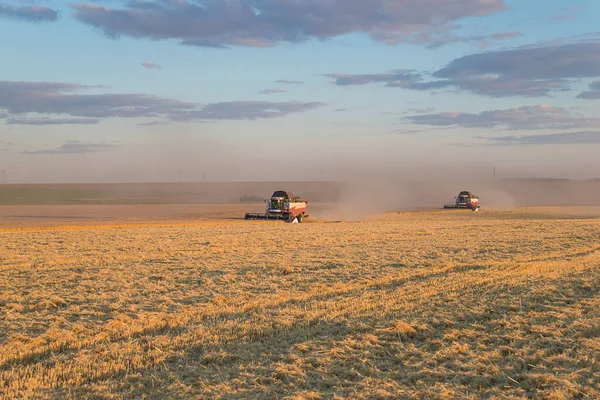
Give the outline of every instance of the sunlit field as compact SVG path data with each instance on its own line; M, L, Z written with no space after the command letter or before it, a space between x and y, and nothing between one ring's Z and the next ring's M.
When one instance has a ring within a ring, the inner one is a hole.
M395 213L352 222L317 220L302 224L226 219L156 221L144 224L136 221L50 225L30 215L29 222L0 225L0 398L283 398L294 399L359 398L489 398L590 399L600 397L600 207L466 211L458 210Z

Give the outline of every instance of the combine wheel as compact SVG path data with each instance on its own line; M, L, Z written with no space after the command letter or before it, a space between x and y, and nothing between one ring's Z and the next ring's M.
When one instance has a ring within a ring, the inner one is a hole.
M478 207L472 207L472 211L476 212L477 210L478 212Z
M298 223L302 223L303 219L303 215L301 214L297 216Z

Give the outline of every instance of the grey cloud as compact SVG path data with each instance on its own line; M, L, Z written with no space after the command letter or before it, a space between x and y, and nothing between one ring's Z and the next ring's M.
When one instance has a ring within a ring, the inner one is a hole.
M17 6L6 3L0 3L0 17L8 18L30 22L52 22L58 20L58 11L42 6L35 5L21 6Z
M546 145L585 144L600 144L600 131L580 131L580 132L548 134L538 135L512 136L492 137L488 138L476 137L480 139L486 139L494 145Z
M265 89L259 92L259 94L272 94L285 93L286 91L282 89L278 88L274 88L276 89Z
M396 70L388 73L374 74L353 74L333 73L325 74L326 77L334 79L334 83L339 86L358 85L363 85L375 83L385 83L385 86L392 87L404 87L409 88L421 79L420 74L415 74L413 70Z
M317 1L275 0L237 0L233 1L211 0L198 1L186 0L136 0L127 2L123 8L111 8L83 2L73 4L75 17L78 21L99 29L112 38L123 36L161 40L177 39L184 44L210 47L243 46L268 47L284 42L297 43L312 39L322 40L350 33L367 34L375 40L391 43L411 41L429 32L448 31L455 27L455 22L463 18L485 16L506 10L505 0L403 0L339 0Z
M408 134L423 133L427 131L419 130L412 130L400 129L390 130L391 133L404 134Z
M509 97L547 97L551 92L560 91L569 91L571 88L568 80L550 80L520 79L495 75L488 75L484 76L475 76L471 77L429 82L421 86L421 89L434 88L456 88L476 94L494 98Z
M100 122L100 119L84 118L10 118L6 120L6 124L19 125L56 125L79 124L96 124Z
M555 91L570 90L569 80L587 78L600 76L600 42L583 42L579 43L567 43L537 47L523 47L518 49L489 52L465 56L454 60L445 67L433 73L433 78L444 79L442 83L476 93L497 97L521 95L526 96L543 96Z
M476 145L464 143L458 142L452 142L448 144L448 146L457 147L462 147L464 148L473 147Z
M233 101L208 104L199 110L187 112L182 114L177 118L173 118L173 120L185 121L188 120L245 120L268 119L286 116L290 114L312 110L324 106L324 103L316 102L311 102L307 103L294 101L284 102L242 101Z
M577 96L577 98L584 99L600 99L600 81L595 81L597 82L592 82L589 86L590 90L582 93Z
M53 154L83 154L100 152L113 151L119 148L121 146L110 143L93 143L78 141L68 141L57 148L32 151L21 151L22 154L34 155Z
M420 38L418 37L413 40L413 44L427 44L427 47L431 49L436 49L449 44L456 43L477 43L481 47L485 47L489 46L490 42L502 41L508 39L512 39L523 35L519 32L499 32L486 35L473 35L469 36L451 35L439 35L441 36L424 35Z
M301 81L287 80L277 80L276 83L285 84L294 84L299 85L305 83Z
M412 71L400 70L391 73L369 74L347 74L331 73L326 76L334 79L335 85L360 85L376 83L382 83L386 86L425 91L452 88L490 97L509 97L513 96L534 97L548 96L554 92L571 90L571 83L575 80L600 76L600 42L555 43L538 47L522 47L518 49L486 52L469 55L455 59L446 66L436 71L430 76Z
M408 116L404 119L414 124L450 127L454 126L466 128L494 128L498 127L510 130L562 129L577 129L600 126L600 118L589 118L572 114L568 109L546 105L526 106L511 109L486 111L479 113L444 113Z
M24 82L0 81L0 109L5 109L14 117L15 115L31 113L60 115L64 114L74 117L100 118L117 117L156 117L198 108L195 104L150 95L136 94L82 94L78 93L84 86L72 83Z
M139 126L155 126L164 125L168 124L168 121L152 121L148 122L145 122L137 124Z
M450 64L434 73L433 77L450 79L461 78L479 77L494 74L515 79L556 80L570 78L580 78L600 76L600 42L592 43L572 43L553 46L535 47L526 47L514 50L506 50L475 54L466 56L453 60Z
M435 109L434 107L429 107L425 108L412 108L408 110L403 114L409 113L413 113L422 114L431 113L436 110Z
M334 84L341 86L354 85L362 85L376 83L384 83L384 87L408 89L422 91L429 91L452 88L460 89L491 97L508 97L513 96L536 97L547 96L551 90L567 90L571 88L566 80L554 80L536 81L521 79L509 79L494 75L451 79L445 80L436 80L424 81L424 74L416 73L409 73L353 74L344 74L332 73L325 76L334 79Z
M162 69L162 66L158 64L150 62L151 61L147 61L143 63L140 64L145 68L148 69Z
M7 113L13 122L21 120L31 122L27 114L34 113L44 116L41 121L50 122L51 115L66 121L63 116L79 118L79 122L92 123L84 118L99 119L114 117L121 118L163 118L173 121L191 121L211 119L251 119L272 118L309 110L322 106L322 103L282 102L234 102L210 103L203 106L197 104L156 96L140 94L83 94L79 92L88 87L72 83L26 82L0 81L0 113Z

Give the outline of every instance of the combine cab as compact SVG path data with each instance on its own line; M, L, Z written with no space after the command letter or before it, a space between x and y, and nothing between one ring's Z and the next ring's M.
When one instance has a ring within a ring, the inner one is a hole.
M294 196L293 193L281 190L274 192L270 199L265 199L266 207L265 213L246 213L245 218L247 220L284 220L288 222L294 222L301 223L303 219L309 217L306 213L308 200Z
M448 204L444 205L444 208L449 209L471 209L472 211L476 211L480 208L479 203L479 197L474 195L470 192L466 191L461 191L457 197L454 204Z

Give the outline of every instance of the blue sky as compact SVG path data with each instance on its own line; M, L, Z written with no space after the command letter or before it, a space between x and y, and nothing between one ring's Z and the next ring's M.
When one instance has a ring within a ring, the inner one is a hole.
M61 182L198 180L206 170L213 180L318 179L320 168L327 168L330 178L345 178L357 164L364 171L398 171L401 176L429 175L430 171L459 171L466 158L480 166L469 173L499 165L507 175L588 178L600 176L600 116L597 111L600 96L600 2L589 0L570 1L458 0L337 0L329 1L255 0L15 1L0 1L0 35L4 38L0 66L0 167L9 171L12 182Z

